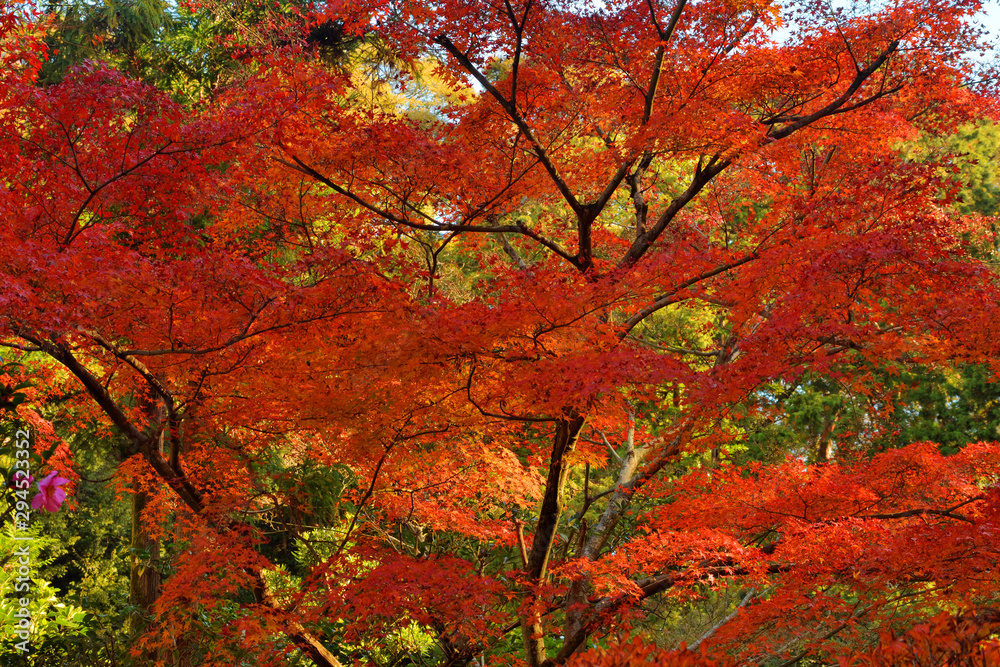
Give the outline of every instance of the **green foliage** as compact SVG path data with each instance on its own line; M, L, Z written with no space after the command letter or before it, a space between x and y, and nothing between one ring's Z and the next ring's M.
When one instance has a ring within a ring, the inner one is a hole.
M918 367L907 371L900 379L907 389L900 394L894 413L894 427L878 444L881 448L898 447L911 442L929 441L939 443L944 453L954 453L967 444L982 441L990 442L1000 439L1000 385L993 381L992 373L987 365L962 365L953 369L941 370Z
M128 598L128 544L129 509L127 503L115 502L114 491L107 486L83 482L76 487L75 510L62 511L45 518L46 532L58 539L49 550L51 562L45 572L65 594L89 610L109 613L120 606L122 600Z
M791 454L812 462L820 459L825 446L829 458L841 454L866 454L925 441L938 443L945 454L955 453L969 443L1000 440L1000 387L988 366L967 364L941 368L922 365L889 365L872 370L870 388L877 387L877 391L863 395L827 376L808 376L795 385L772 384L758 392L756 400L768 409L769 418L748 419L739 423L745 434L740 448L734 453L733 460L742 465L751 461L776 462Z
M742 425L746 433L743 445L735 458L737 463L745 464L751 461L778 462L790 454L811 461L832 458L839 444L850 438L853 442L870 437L866 430L871 426L872 406L866 396L858 396L829 376L807 376L797 384L773 383L758 392L756 399L764 408L768 417L745 420Z
M242 76L245 70L244 56L248 49L269 50L294 45L312 52L323 61L333 64L341 62L352 43L343 33L340 25L329 21L317 25L307 19L310 3L295 0L276 3L259 0L245 0L238 2L201 2L196 7L159 0L75 0L71 2L47 2L38 7L56 18L53 28L46 40L50 55L42 70L40 81L49 85L61 81L71 69L88 61L104 62L135 78L172 92L181 100L191 102L211 96L219 85Z
M57 18L56 28L48 37L47 41L51 56L43 68L41 80L48 83L60 82L70 68L87 60L109 60L134 76L141 76L147 73L150 47L171 23L170 4L161 0L103 0L97 2L77 1L67 3L47 2L46 10Z
M127 550L128 508L115 501L115 494L105 480L93 483L82 480L59 512L32 511L30 530L14 532L14 504L18 499L29 503L37 491L33 484L20 499L14 496L14 488L3 487L3 512L0 516L0 624L0 655L5 656L3 664L54 667L58 665L122 665L127 646L124 621L128 613L128 568L123 559ZM64 413L53 423L66 441L73 443L76 468L83 475L109 478L114 468L113 446L92 430L74 424ZM32 386L30 379L0 382L0 392L6 404L0 415L9 414L9 418L0 420L0 431L6 444L0 460L0 472L6 481L14 470L10 436L25 423L13 410L17 405L37 409L22 390ZM15 616L22 594L28 600L33 622L29 653L16 651ZM17 592L18 548L28 544L32 583L28 592ZM39 479L54 451L54 444L47 452L32 453L28 460L31 474ZM19 378L30 377L30 366L17 363L0 365L0 376ZM58 414L64 405L55 399L45 406L42 414ZM31 537L30 541L15 538Z
M962 127L955 135L939 138L928 138L924 140L932 153L943 154L954 171L953 181L959 186L959 197L958 210L963 213L976 213L992 216L1000 214L1000 176L996 166L1000 158L1000 128L994 123L983 121Z
M47 533L41 522L34 524L27 530L17 530L8 510L4 514L5 524L0 536L0 599L0 656L18 656L21 661L4 662L13 665L21 664L37 666L54 664L51 659L60 653L64 638L77 636L87 631L86 614L82 608L62 601L59 591L47 580L39 576L52 561L44 555L58 543L58 538ZM20 619L17 614L26 608L30 614L29 639L23 645L24 638L18 635ZM9 511L12 506L13 490L5 487L4 497ZM22 568L27 568L31 573L24 576ZM20 651L17 644L28 651ZM28 603L24 606L20 605L22 600Z

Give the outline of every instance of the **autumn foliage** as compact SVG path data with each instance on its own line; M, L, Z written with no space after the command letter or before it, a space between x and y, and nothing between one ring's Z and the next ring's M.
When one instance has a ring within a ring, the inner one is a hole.
M995 628L996 617L981 616L952 618L946 614L941 614L897 636L890 633L883 633L876 648L847 658L839 658L836 664L840 667L930 667L985 666L995 664L1000 658L1000 644L991 635ZM642 667L646 665L661 667L731 667L737 664L726 658L716 659L684 649L673 652L664 652L638 640L621 643L610 649L596 649L579 654L566 663L574 667Z
M715 0L695 2L372 2L311 4L270 43L262 32L237 52L243 68L198 100L187 101L99 62L84 62L57 85L38 85L45 22L0 20L0 274L0 345L22 357L35 388L21 415L45 427L38 410L56 395L77 424L94 422L108 439L121 501L132 498L147 548L163 549L164 577L136 595L151 619L134 651L152 662L183 658L207 664L279 664L295 652L320 665L377 662L409 632L429 638L424 652L440 664L699 665L776 664L807 656L847 665L992 664L1000 555L1000 444L978 443L946 457L930 442L884 452L828 444L822 457L796 449L779 464L736 460L753 424L782 419L775 394L822 375L866 397L872 434L892 422L883 393L899 368L996 360L998 292L988 254L991 219L956 213L947 161L907 160L900 145L996 113L995 89L979 84L966 56L980 38L966 21L979 5L951 0L905 0L870 9ZM725 589L740 590L740 601L690 651L670 652L637 639L654 600L683 606ZM331 25L361 46L335 64L293 34ZM70 447L51 460L63 478L78 480ZM73 435L48 429L37 449ZM775 29L791 20L791 35L775 42Z

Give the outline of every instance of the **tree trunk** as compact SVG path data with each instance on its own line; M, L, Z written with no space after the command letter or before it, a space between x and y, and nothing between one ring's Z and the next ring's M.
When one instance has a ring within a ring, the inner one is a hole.
M142 522L141 515L148 503L148 494L135 488L132 494L131 553L130 576L130 601L134 608L130 620L130 630L134 635L141 634L148 627L152 612L152 607L159 595L161 580L159 568L159 543L146 529Z
M526 570L529 586L535 586L544 579L552 549L563 502L563 490L569 468L566 458L573 451L586 419L579 415L573 415L568 418L560 420L557 425L543 499L531 549L528 555ZM532 667L539 667L546 659L541 614L534 608L536 600L532 590L529 594L527 617L522 620L522 634L527 662Z
M817 439L817 454L816 458L817 462L826 462L832 459L833 432L839 421L841 410L838 410L826 424Z

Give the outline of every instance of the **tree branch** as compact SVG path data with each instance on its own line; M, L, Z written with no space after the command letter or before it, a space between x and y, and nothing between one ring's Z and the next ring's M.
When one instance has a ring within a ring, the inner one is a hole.
M624 339L632 329L648 316L663 308L678 302L676 296L679 292L696 284L759 258L759 253L755 251L747 255L700 274L680 284L670 291L656 298L653 303L639 311L625 322L623 330L619 332L619 340Z
M732 164L733 158L722 159L717 155L710 158L705 165L699 163L691 182L684 192L674 198L650 229L644 233L637 236L629 249L619 262L619 268L630 268L642 257L682 209L716 176Z
M893 40L882 54L877 57L868 67L858 72L848 89L840 96L824 107L811 114L800 117L789 125L779 130L769 132L767 136L769 139L776 140L784 138L814 122L824 117L857 108L899 89L896 88L884 91L869 99L852 106L841 109L844 105L874 72L884 65L892 54L898 49L899 41Z
M433 41L444 48L447 52L453 56L500 105L511 120L532 145L532 151L549 174L551 179L566 202L578 217L582 217L585 213L585 209L575 197L543 147L537 139L524 118L519 114L514 100L509 100L499 91L471 61L445 34L439 34Z

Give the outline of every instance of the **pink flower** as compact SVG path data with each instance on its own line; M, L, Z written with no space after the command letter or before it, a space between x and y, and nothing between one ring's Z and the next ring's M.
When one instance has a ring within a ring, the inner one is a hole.
M13 473L11 480L15 489L22 489L27 487L35 481L34 477L20 470L18 470ZM25 479L27 483L24 484Z
M44 509L50 512L54 512L58 510L64 501L66 496L65 491L58 487L70 481L64 478L59 477L57 472L54 471L49 474L37 484L40 493L34 497L32 504L32 508L37 509Z

